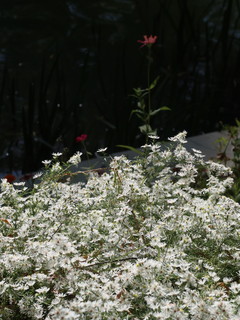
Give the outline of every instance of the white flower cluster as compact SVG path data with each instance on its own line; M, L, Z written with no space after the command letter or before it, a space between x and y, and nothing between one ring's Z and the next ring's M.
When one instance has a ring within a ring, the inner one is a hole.
M27 319L64 320L116 320L120 319L143 320L163 319L168 320L211 320L240 320L240 206L232 200L223 195L226 189L232 182L229 169L211 162L205 163L197 150L192 155L183 147L185 132L171 139L172 144L167 148L162 149L160 144L145 145L144 156L131 162L123 156L113 158L108 172L101 175L91 174L86 185L62 183L59 179L41 177L42 181L31 190L19 190L2 179L0 200L0 319L5 320ZM80 155L77 155L70 163L78 163ZM55 171L50 169L51 177Z

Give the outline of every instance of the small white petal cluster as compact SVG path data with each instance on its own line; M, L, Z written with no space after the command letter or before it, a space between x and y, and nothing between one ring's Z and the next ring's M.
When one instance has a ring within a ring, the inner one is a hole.
M102 153L106 151L107 149L107 147L103 148L101 148L97 150L97 153Z
M197 150L191 154L183 147L185 133L170 139L172 144L162 149L160 143L145 145L145 154L135 161L129 161L125 156L115 157L110 164L109 170L100 176L94 173L90 174L88 181L85 185L64 183L59 178L60 164L55 165L53 169L49 168L50 178L45 173L41 178L41 183L35 185L32 190L21 191L2 179L0 198L0 319L5 320L27 319L64 320L101 320L105 319L144 320L165 319L170 320L222 320L227 319L240 320L240 205L224 195L225 190L231 185L230 170L218 164L204 161ZM80 154L68 163L74 163L80 161ZM56 171L57 178L53 179Z
M78 165L81 161L81 157L82 153L78 151L78 152L75 153L68 161L69 164Z

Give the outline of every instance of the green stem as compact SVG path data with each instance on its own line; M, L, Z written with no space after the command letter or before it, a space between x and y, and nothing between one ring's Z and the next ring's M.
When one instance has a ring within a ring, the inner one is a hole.
M85 155L86 153L87 160L89 160L89 156L87 151L86 146L83 140L82 143L84 149Z
M150 124L150 118L151 106L151 102L150 85L150 77L151 61L151 46L148 46L148 59L147 76L147 80L148 96L148 103L147 116L146 120L147 128L149 128ZM147 144L149 137L148 139L148 134L147 132L146 138L146 142Z
M150 88L150 76L151 60L151 48L149 45L148 50L148 62L147 75L147 79L148 95L148 113L150 114L151 101ZM148 121L149 119L151 117L148 117Z

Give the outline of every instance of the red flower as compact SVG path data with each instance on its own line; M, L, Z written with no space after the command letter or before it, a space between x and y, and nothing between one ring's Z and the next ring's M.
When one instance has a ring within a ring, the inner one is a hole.
M11 183L16 180L16 177L15 176L11 174L8 174L4 176L4 179L7 179L8 182Z
M157 36L154 36L150 35L149 37L146 35L144 35L144 40L140 40L136 41L143 44L142 45L141 47L146 46L150 46L156 42L157 38Z
M75 138L75 141L78 142L82 142L86 140L88 136L87 134L83 134Z

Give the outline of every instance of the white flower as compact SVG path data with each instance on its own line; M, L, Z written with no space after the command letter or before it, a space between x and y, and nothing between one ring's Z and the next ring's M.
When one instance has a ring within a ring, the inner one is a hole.
M82 153L78 151L78 152L73 155L67 162L70 164L77 165L81 162L81 157Z
M13 182L14 186L24 186L25 184L25 182Z
M41 172L36 172L38 173L34 174L33 179L37 179L39 178L44 174Z
M51 172L59 172L62 168L59 162L58 162L54 164L53 164L51 168Z
M45 293L46 293L51 289L47 287L42 287L40 288L35 290L36 292L40 294Z
M203 158L206 156L202 153L203 152L194 148L192 148L192 152L193 151L195 156L199 158Z
M97 153L102 153L106 151L107 149L107 147L103 148L101 148L97 150Z
M51 162L51 160L45 160L41 162L46 166L48 166Z
M240 292L240 284L235 282L233 282L232 284L231 282L230 289L234 294L239 294Z
M149 138L154 140L158 140L160 137L156 135L148 135Z
M59 152L57 153L52 153L54 159L59 157L63 154Z
M202 151L198 150L199 149L192 148L192 150L193 152L198 154L202 154Z
M170 141L182 143L182 144L187 143L186 138L187 132L185 131L182 132L173 137L167 139Z

